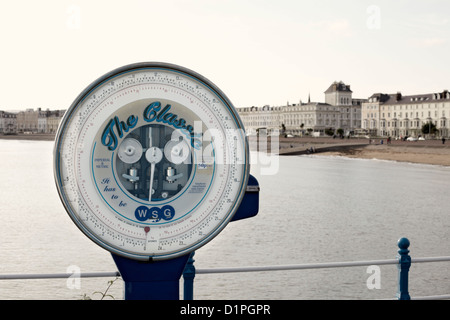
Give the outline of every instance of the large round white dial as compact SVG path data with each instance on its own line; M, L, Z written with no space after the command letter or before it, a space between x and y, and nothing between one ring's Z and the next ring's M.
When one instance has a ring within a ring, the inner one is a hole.
M149 260L168 259L185 254L200 247L217 235L233 217L243 197L249 174L248 145L241 121L230 101L214 84L193 71L172 64L150 62L133 64L116 69L95 81L82 92L67 111L61 123L56 137L54 153L55 180L60 197L69 215L80 229L94 242L113 253L137 260Z

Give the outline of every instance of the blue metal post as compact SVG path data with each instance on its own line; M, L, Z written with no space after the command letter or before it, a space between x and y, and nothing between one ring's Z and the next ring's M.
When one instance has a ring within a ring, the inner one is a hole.
M259 192L260 190L258 180L250 174L246 189L245 194L239 207L230 222L237 221L255 216L259 210ZM184 286L184 300L193 300L193 292L194 280L196 273L194 264L195 260L193 259L195 252L192 252L190 255L183 272Z
M167 260L148 262L139 261L112 254L114 260L124 282L124 296L125 300L179 300L179 281L189 257L187 254L182 256Z
M408 248L411 242L406 238L402 238L398 240L398 246L399 248L397 258L399 262L398 267L399 274L397 298L400 300L411 300L408 290L408 275L411 264L411 257L409 256L409 252Z
M195 251L191 253L191 254L186 265L183 273L184 285L184 295L183 293L184 300L193 300L193 290L195 274L196 272L194 264L195 260L193 258L195 254Z

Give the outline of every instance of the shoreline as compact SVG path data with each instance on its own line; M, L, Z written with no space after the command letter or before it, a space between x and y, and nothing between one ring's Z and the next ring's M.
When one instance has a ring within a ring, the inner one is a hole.
M5 135L1 134L0 137L1 140L19 140L40 141L54 141L55 139L55 134L35 133L37 134L23 134Z
M350 140L335 139L323 137L324 138L280 138L279 144L280 148L280 152L284 150L292 150L292 148L303 150L313 147L319 151L313 154L319 156L335 156L351 158L384 160L402 162L446 166L450 166L450 142L444 144L439 140L430 140L414 142L400 141L394 141L390 144L386 144L385 139L382 145L380 139L371 141L378 141L374 144L369 144L368 139L348 139ZM55 134L17 134L15 135L0 135L0 139L5 140L51 141L55 141ZM296 153L291 154L296 156ZM283 156L290 156L288 154ZM323 150L320 150L321 146Z

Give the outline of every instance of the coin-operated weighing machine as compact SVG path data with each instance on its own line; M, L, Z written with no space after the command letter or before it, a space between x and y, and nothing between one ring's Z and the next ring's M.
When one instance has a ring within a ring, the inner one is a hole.
M66 113L60 124L55 141L54 160L55 180L60 197L69 215L81 231L97 244L110 252L125 283L125 299L179 299L179 280L190 254L214 238L231 221L254 216L258 211L258 182L249 173L249 153L247 140L242 123L235 109L222 91L202 76L183 67L164 63L137 63L116 69L93 82L78 96Z

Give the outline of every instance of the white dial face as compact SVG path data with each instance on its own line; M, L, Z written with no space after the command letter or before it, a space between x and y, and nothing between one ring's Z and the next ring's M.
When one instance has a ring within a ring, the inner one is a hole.
M113 253L139 260L170 259L197 249L218 234L230 220L236 211L244 194L249 174L247 141L239 117L228 99L210 82L194 72L177 66L160 63L141 63L120 68L104 76L92 84L75 100L62 121L56 138L55 149L55 179L60 196L70 216L81 230L96 243Z

